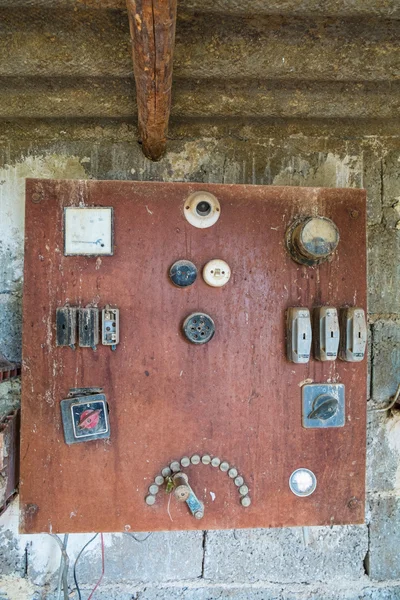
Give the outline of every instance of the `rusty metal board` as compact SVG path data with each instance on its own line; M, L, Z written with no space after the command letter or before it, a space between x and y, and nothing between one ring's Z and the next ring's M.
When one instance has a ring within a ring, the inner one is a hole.
M339 361L292 364L285 357L285 312L288 307L357 306L366 309L366 252L365 191L359 190L178 183L98 181L27 180L24 300L21 478L21 532L135 531L295 526L361 523L364 518L366 400L366 360L356 363ZM152 507L144 503L149 487L160 470L174 460L206 452L236 467L250 488L251 506L244 508L233 480L219 469L201 464L186 467L191 486L206 509L203 520L195 520L183 505L160 490ZM67 304L78 307L111 305L120 309L120 342L114 352L99 343L96 349L56 345L56 309ZM64 208L71 206L114 207L114 256L64 256L63 222ZM71 388L102 388L109 404L110 438L67 446L64 440L60 404ZM285 232L295 218L318 214L332 219L340 231L340 242L333 259L313 268L294 263L285 247ZM343 428L311 429L302 428L302 384L334 382L345 384L346 421ZM222 211L216 224L204 230L192 226L183 215L185 198L195 190L207 190L218 198ZM189 343L181 333L185 317L198 310L211 315L217 329L212 340L202 346ZM229 283L220 288L209 287L200 276L204 264L215 257L225 260L233 270ZM314 494L297 498L289 489L289 475L300 466L314 471L318 484ZM168 278L169 269L178 258L192 261L200 272L194 284L182 289L174 286Z

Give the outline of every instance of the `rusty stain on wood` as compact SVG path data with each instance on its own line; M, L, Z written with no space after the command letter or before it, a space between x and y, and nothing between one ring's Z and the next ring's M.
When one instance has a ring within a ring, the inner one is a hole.
M366 306L366 254L365 191L352 189L330 189L216 184L41 180L43 199L37 204L30 202L36 180L27 180L23 334L21 505L23 532L61 532L192 529L296 526L359 523L364 521L367 363L322 362L294 365L285 359L285 310L290 306ZM237 467L250 489L252 505L244 510L237 490L227 475L201 464L185 468L194 491L205 507L205 517L197 522L182 504L172 501L168 518L168 496L161 490L153 507L143 501L155 476L173 460L206 452ZM115 304L120 310L120 344L114 353L107 347L70 349L56 346L56 308L68 302L74 306ZM98 270L95 257L63 256L62 214L65 206L83 204L90 206L115 206L115 254L103 257ZM60 403L71 387L103 386L110 409L111 440L66 446L63 438ZM339 228L341 239L333 260L309 269L292 261L285 247L285 231L295 218L312 214L330 217ZM346 425L341 429L303 430L301 416L301 383L308 382L337 382L346 385ZM232 278L224 288L210 288L200 276L190 288L179 289L168 280L169 267L183 257L201 267L215 257L225 259L232 269ZM193 191L206 190L218 196L222 213L216 225L203 230L190 226L183 214L184 201ZM194 346L183 338L181 327L186 315L198 310L211 314L217 327L214 338L206 345ZM319 484L314 494L307 498L294 497L288 486L289 475L299 466L314 470Z
M132 54L137 100L139 133L141 140L144 154L151 160L159 160L165 152L169 118L171 107L171 98L173 55L175 39L177 0L127 0L128 13L132 46Z

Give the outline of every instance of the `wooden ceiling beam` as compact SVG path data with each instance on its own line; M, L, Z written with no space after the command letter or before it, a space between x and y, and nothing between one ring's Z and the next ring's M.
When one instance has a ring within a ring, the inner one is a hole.
M131 36L133 64L137 99L139 132L145 156L154 161L159 160L165 152L168 127L171 105L172 72L176 22L177 0L127 0L127 4Z

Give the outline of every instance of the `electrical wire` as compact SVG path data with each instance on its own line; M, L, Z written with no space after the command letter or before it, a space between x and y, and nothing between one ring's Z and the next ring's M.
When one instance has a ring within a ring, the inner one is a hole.
M68 600L69 597L68 592L68 581L67 579L69 567L69 557L66 551L68 540L68 534L65 534L64 539L64 543L56 534L49 534L58 544L60 548L61 552L61 560L60 565L59 578L57 590L57 600L60 600L61 596L61 586L62 584L64 600Z
M81 593L78 582L77 578L76 567L77 569L77 564L82 554L87 547L96 539L99 534L97 532L82 548L78 554L74 564L73 571L74 582L75 584L78 595L79 600L82 600Z
M82 548L78 554L76 559L74 563L73 572L74 581L79 600L82 600L82 596L77 577L77 565L80 558L83 553L88 546L96 539L99 534L97 532ZM92 598L94 593L100 584L104 574L105 561L104 558L104 545L103 534L100 534L102 541L102 571L101 576L95 586L88 599L89 600ZM153 532L148 533L145 538L141 539L137 538L133 533L123 532L126 536L127 535L133 539L138 543L142 543L146 541L153 535Z
M95 586L90 594L87 600L91 600L96 590L99 586L103 578L105 570L105 561L104 548L104 544L103 533L100 534L101 538L101 544L102 564L102 569L100 577L97 582Z
M122 532L126 535L127 535L136 541L136 542L141 543L145 542L146 540L150 538L153 533L153 532L148 533L145 538L141 539L138 539L133 533L127 532Z
M399 398L400 394L400 383L399 385L396 392L391 402L386 406L382 408L372 408L367 412L385 412L391 409L397 402Z

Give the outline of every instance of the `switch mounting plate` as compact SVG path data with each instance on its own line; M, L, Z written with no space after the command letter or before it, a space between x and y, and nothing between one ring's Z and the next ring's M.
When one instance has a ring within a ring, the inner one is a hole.
M342 384L307 384L302 387L302 402L303 406L302 410L303 426L306 428L320 428L343 427L345 424L345 386ZM329 405L328 408L328 413L321 411L323 404L327 405L329 399L336 400L334 414L329 417ZM326 418L318 418L318 413L324 417Z
M53 532L134 531L299 526L362 523L364 519L366 362L315 361L298 365L285 357L285 313L289 307L352 306L356 295L358 306L366 309L366 245L365 192L361 190L214 184L27 179L26 242L24 284L20 526L23 533ZM182 503L171 503L172 522L168 516L168 495L160 493L153 507L143 501L159 467L184 456L189 450L230 462L245 475L252 502L245 510L238 500L236 487L217 469L194 465L187 468L189 480L205 509L204 518L197 522ZM68 303L72 306L118 306L121 320L120 342L115 353L100 343L96 352L80 347L74 352L56 345L55 309ZM115 245L113 256L66 256L62 253L64 207L114 207ZM64 443L60 406L71 388L102 387L109 406L110 438L70 446ZM312 268L296 263L286 249L285 234L293 221L317 214L333 220L340 233L340 241L332 258ZM346 423L341 428L305 429L302 423L301 382L324 382L333 377L346 388ZM192 261L200 271L214 257L222 257L233 271L229 284L220 288L211 287L200 277L185 290L170 284L169 268L179 257ZM204 229L191 226L184 216L184 200L202 189L216 196L220 205L220 217L214 225ZM209 344L188 343L181 330L185 318L196 311L211 315L217 332ZM298 468L310 469L319 483L313 495L298 498L289 490L289 476ZM38 184L44 192L40 204L30 201Z

